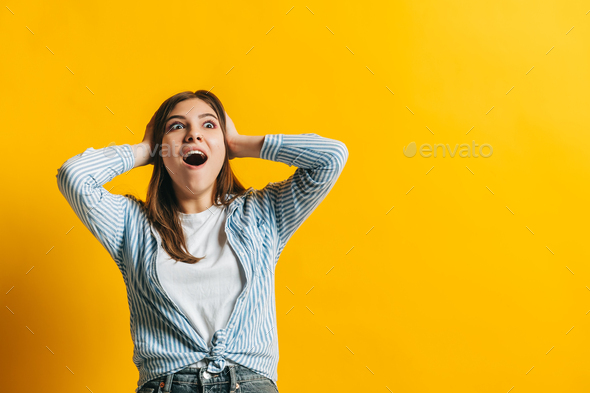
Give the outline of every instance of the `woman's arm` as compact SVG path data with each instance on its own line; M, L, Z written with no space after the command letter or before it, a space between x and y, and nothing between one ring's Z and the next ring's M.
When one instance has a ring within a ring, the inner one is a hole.
M263 159L274 161L297 167L295 173L287 179L276 183L269 183L262 191L260 196L263 200L267 200L276 217L279 240L277 254L277 259L290 238L328 194L336 182L342 171L348 158L348 149L343 142L336 140L322 137L313 133L293 135L285 134L269 134L265 136L259 155Z
M146 165L152 162L154 158L152 152L154 114L147 126L144 139L141 143L133 145L127 144L111 146L100 149L88 148L84 152L69 159L59 168L56 176L59 190L82 222L100 242L121 268L126 222L133 202L124 196L111 193L102 186L115 177L136 167Z
M102 186L119 175L132 169L135 162L132 145L127 144L98 149L88 148L82 153L69 159L59 168L56 176L59 190L82 222L100 242L121 268L122 264L122 253L124 241L125 219L131 201L121 195L112 194Z
M277 183L270 183L256 194L263 206L267 206L269 211L275 216L277 225L278 239L277 245L278 249L276 254L278 258L289 239L327 195L334 185L345 165L348 157L348 150L344 142L322 137L313 133L291 135L285 134L268 134L264 136L254 136L240 135L230 117L225 112L226 120L226 136L230 150L229 155L231 159L235 157L254 157L284 163L288 165L297 167L295 173L287 179Z

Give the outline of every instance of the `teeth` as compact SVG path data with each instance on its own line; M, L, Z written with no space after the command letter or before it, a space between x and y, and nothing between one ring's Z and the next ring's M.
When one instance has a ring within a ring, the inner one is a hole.
M190 151L184 156L185 158L193 154L199 154L203 156L204 156L206 155L202 152L198 150L193 150L191 151Z

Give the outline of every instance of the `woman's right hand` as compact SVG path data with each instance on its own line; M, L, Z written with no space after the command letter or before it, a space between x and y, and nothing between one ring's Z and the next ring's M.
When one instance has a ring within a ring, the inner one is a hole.
M155 113L148 124L147 124L143 140L139 143L132 146L134 157L134 168L142 166L151 164L153 165L155 161L154 140L154 135Z
M149 156L147 164L153 164L155 160L151 153L155 153L154 148L155 144L154 139L154 130L155 118L156 114L155 112L151 119L147 125L142 143L146 145L149 149Z

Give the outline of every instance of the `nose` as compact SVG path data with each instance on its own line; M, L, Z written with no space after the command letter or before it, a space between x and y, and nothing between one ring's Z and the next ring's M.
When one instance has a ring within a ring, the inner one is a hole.
M203 141L203 137L201 133L198 130L194 129L196 130L192 130L187 134L186 138L186 142L189 142L198 140L202 142Z

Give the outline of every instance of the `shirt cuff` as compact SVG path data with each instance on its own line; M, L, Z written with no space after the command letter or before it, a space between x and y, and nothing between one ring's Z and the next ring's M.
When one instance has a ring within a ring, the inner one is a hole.
M120 156L122 165L122 174L134 168L135 162L135 157L133 149L130 144L124 144L122 145L112 146L109 148L114 148L116 153Z
M266 134L264 140L260 153L260 158L267 160L276 161L278 152L282 144L283 136L282 134Z

